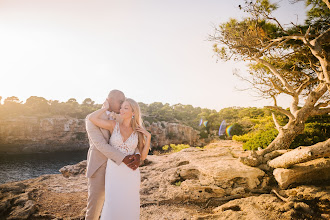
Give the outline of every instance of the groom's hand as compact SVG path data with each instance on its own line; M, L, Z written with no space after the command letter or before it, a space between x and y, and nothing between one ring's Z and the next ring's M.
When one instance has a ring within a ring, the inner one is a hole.
M102 107L103 108L107 108L105 109L109 110L109 101L110 100L106 99L103 104Z
M129 155L124 158L123 161L128 167L134 170L135 170L139 167L140 163L140 154L135 154L133 155Z

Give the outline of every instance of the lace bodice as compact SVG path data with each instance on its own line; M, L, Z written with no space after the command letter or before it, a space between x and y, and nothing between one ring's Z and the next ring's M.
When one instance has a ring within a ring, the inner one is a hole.
M120 131L119 123L117 121L114 129L110 138L110 144L114 147L119 150L126 155L130 155L134 154L136 148L138 144L138 137L137 132L133 132L125 142L124 142L121 134Z

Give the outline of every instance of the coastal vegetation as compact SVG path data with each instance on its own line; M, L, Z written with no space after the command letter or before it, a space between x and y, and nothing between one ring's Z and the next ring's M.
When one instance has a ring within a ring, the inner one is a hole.
M161 122L162 127L165 127L164 122L173 122L186 125L192 127L200 132L200 138L209 141L221 139L232 139L238 141L243 142L243 148L249 150L254 150L267 147L276 137L278 133L271 115L274 113L279 123L284 126L287 122L288 118L268 108L244 107L233 107L221 109L220 111L180 104L171 105L167 103L155 102L150 104L140 103L139 104L143 113L143 118L146 123ZM29 98L24 102L20 100L16 97L12 96L5 99L0 106L0 118L14 118L22 116L36 116L40 117L61 116L68 116L80 119L84 119L86 115L101 107L101 104L96 104L91 98L86 98L82 103L78 103L74 97L63 103L57 100L48 100L42 97L33 96ZM305 124L304 133L298 135L292 143L290 148L294 148L302 145L311 145L327 139L330 135L330 115L324 114L325 115L309 117ZM226 131L219 137L219 129L222 122L225 122ZM168 152L185 146L181 145L172 145L175 147L168 146ZM175 138L176 133L168 133L168 139Z

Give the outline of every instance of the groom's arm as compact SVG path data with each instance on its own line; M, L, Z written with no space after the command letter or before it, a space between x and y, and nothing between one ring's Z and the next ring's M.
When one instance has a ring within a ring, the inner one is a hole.
M92 123L89 119L89 115L88 115L85 120L86 124L86 130L88 134L90 140L95 146L98 150L108 158L113 160L116 164L120 165L123 160L126 156L121 152L112 146L108 144L108 143L105 139L99 127L98 127Z

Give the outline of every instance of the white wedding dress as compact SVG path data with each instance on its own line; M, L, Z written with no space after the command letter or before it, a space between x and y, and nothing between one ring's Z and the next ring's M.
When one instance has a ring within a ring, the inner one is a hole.
M137 220L140 216L140 193L139 195L140 187L140 169L133 170L124 163L118 165L110 159L108 159L105 177L105 199L101 215L101 220ZM129 138L124 142L120 131L119 123L117 122L110 138L110 144L122 152L126 155L133 155L138 144L138 134L134 131Z

